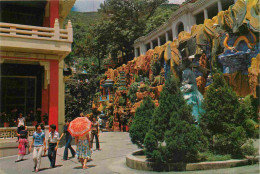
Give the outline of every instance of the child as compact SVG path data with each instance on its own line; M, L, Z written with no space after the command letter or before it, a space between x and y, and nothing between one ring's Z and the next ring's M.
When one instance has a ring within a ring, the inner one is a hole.
M25 136L20 136L19 141L18 150L19 148L18 156L17 160L14 162L17 162L22 161L24 156L26 153L26 146L28 145L28 141ZM21 128L21 131L24 131L25 127L24 129L24 126L19 127Z

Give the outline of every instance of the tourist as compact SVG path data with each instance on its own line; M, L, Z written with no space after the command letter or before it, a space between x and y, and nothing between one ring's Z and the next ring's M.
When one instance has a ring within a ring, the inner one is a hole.
M56 155L57 151L60 138L59 134L56 130L56 125L52 124L51 126L50 124L50 131L48 139L48 157L50 161L50 168L54 168L55 167Z
M99 128L100 132L102 132L101 128L103 128L103 121L100 117L96 117L98 118Z
M76 153L78 158L82 165L83 170L84 169L85 169L89 168L86 166L87 162L87 161L91 159L91 152L90 148L91 148L89 137L89 133L86 133L85 135L77 137L75 137L75 141L77 146Z
M17 121L17 125L18 123L17 128L17 132L18 139L19 141L19 136L18 135L19 135L21 130L21 126L26 126L26 124L24 123L26 123L25 119L22 114L23 113L20 113L18 118Z
M40 123L41 129L42 131L45 135L45 139L49 139L47 138L49 137L46 138L47 134L46 136L45 129L45 127L43 123ZM42 156L45 157L46 155L46 150L44 150Z
M29 152L31 152L31 148L33 144L34 146L33 155L34 165L34 169L36 173L39 171L41 161L41 157L43 148L44 146L44 150L46 150L45 135L42 131L41 128L40 124L38 124L35 126L36 130L33 134L33 139L31 143L29 148Z
M65 137L66 143L63 156L63 160L68 160L68 150L69 148L72 155L73 159L75 156L75 151L72 147L71 145L72 137L70 133L68 132L68 128L70 121L70 119L66 119L65 122L64 128L64 132L62 133L61 138L62 138L65 133Z
M93 148L93 142L95 136L96 144L96 150L101 150L99 146L99 123L97 122L95 117L93 117L92 127L91 136L91 148Z
M20 134L18 149L19 149L18 153L18 157L16 161L14 162L18 162L23 160L24 155L26 155L26 147L28 143L27 136L26 131L25 133L25 128L24 126L20 126L21 132L20 130Z

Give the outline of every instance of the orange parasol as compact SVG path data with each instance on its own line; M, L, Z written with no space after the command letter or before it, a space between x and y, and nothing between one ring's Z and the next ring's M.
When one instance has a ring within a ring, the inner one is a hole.
M77 118L70 122L68 129L68 130L72 136L82 136L91 130L92 122L86 117L77 117Z

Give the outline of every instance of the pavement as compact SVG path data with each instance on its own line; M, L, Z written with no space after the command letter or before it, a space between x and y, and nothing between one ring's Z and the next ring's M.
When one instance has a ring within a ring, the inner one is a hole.
M157 172L140 171L128 168L125 163L126 159L126 155L138 149L135 145L132 144L129 137L129 133L125 132L105 132L100 134L100 146L102 150L98 151L93 151L92 159L94 160L87 163L88 169L82 169L80 164L76 158L70 158L70 160L62 161L64 147L58 148L56 163L56 167L52 169L49 169L49 162L48 157L43 157L41 161L41 168L39 172L41 174L47 174L66 173L71 174L75 173L79 174L83 173L92 174L140 174L159 173ZM17 159L17 155L13 156L0 158L0 174L27 174L33 173L33 165L32 154L30 154L25 156L25 160L17 163L13 162ZM211 170L202 171L180 172L162 172L160 173L175 174L175 173L182 174L192 173L197 174L206 174L210 173L215 174L242 174L247 173L260 174L259 163L254 165L239 167L225 169ZM76 149L75 144L72 148ZM71 157L70 151L68 156ZM95 142L93 146L95 148Z

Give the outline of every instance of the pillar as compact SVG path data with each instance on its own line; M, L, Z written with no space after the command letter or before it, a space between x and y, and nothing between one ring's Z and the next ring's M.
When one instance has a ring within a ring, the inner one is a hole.
M218 12L222 11L222 7L221 0L218 0Z
M169 41L169 37L168 32L165 33L166 41L167 43Z
M204 20L207 19L208 19L208 13L206 7L204 10Z
M62 133L64 124L65 124L65 83L63 74L64 62L63 60L59 62L59 95L58 112L58 130L60 130L59 133Z
M138 50L136 49L139 49L135 47L134 49L135 55L135 57L138 57Z
M59 64L58 60L51 60L50 63L50 80L49 97L49 125L54 124L56 125L58 131L58 113L59 91Z
M234 4L235 4L237 0L234 0Z
M173 40L176 39L176 35L175 30L176 32L175 27L175 25L172 25L172 36Z
M150 44L150 48L153 49L153 42L151 40Z
M42 92L42 104L41 111L42 109L42 114L43 116L46 112L48 115L49 111L49 91L47 86L47 89L44 89L43 87Z
M161 46L160 37L157 38L158 44L158 46Z
M50 27L54 27L55 20L56 18L59 19L59 0L50 0L49 5L49 15Z

